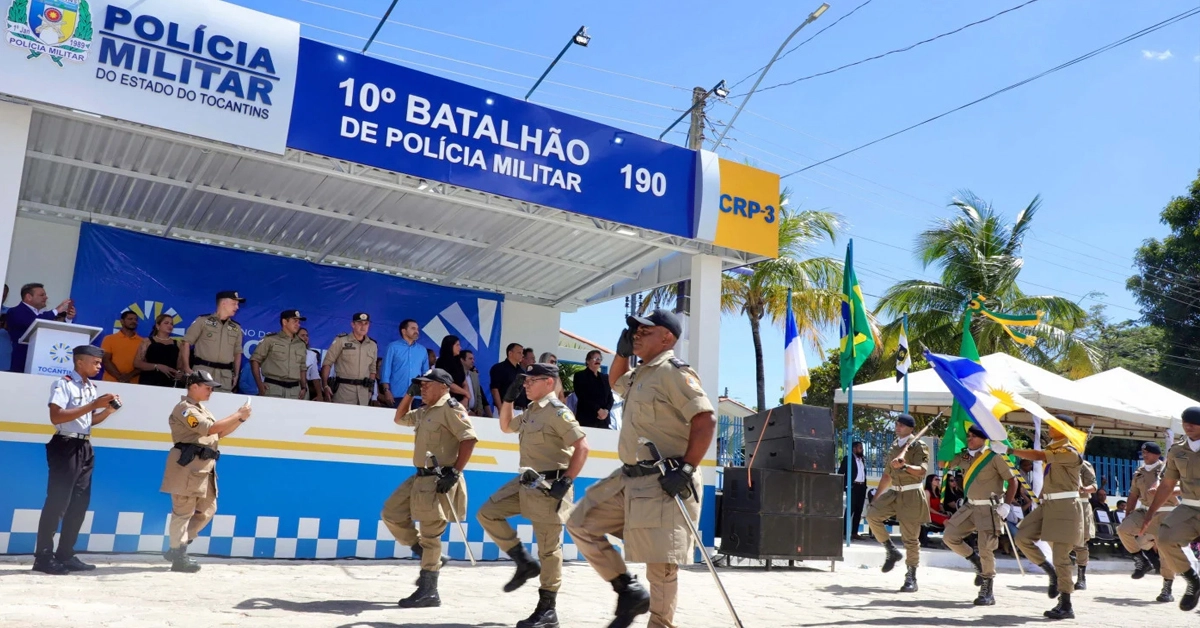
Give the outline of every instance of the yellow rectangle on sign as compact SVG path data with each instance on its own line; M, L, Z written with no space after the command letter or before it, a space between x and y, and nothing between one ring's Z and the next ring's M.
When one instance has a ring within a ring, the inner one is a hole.
M778 257L778 236L781 213L779 206L780 194L780 175L721 158L719 163L720 175L720 190L719 209L714 244L773 258Z

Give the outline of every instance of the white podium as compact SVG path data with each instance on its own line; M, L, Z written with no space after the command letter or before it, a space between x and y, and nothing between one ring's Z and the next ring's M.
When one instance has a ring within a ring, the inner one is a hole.
M37 319L17 341L29 345L24 372L30 374L57 376L66 375L74 370L73 359L73 351L76 346L90 343L102 332L101 328L51 320Z

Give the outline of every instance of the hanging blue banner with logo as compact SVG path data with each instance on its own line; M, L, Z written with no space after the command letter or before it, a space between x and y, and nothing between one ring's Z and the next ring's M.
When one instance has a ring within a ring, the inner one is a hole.
M176 336L181 336L194 318L214 312L216 292L235 289L246 300L234 318L244 327L243 356L247 361L263 336L280 330L279 315L283 310L296 309L307 319L303 324L309 331L312 348L325 351L338 333L350 333L352 314L366 311L371 317L369 336L377 340L381 359L389 343L399 339L399 322L414 318L421 328L420 344L436 352L444 335L457 335L463 348L475 352L477 370L484 375L499 360L502 295L441 286L370 272L319 265L301 260L170 239L84 223L81 230L71 295L77 305L77 323L115 330L121 312L128 309L140 315L138 335L147 336L153 333L153 320L160 314L174 315ZM244 363L242 386L254 381Z
M287 143L289 147L604 219L684 237L692 237L696 152L591 121L307 39L301 39L295 100Z

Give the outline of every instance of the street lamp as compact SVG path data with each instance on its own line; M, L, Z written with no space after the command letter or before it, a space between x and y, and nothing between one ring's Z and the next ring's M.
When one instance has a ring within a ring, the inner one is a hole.
M527 101L548 74L572 45L577 45L581 47L587 47L591 38L587 32L586 26L581 26L538 79L523 99Z
M726 85L726 81L722 79L719 83L705 93L703 98L699 99L695 99L691 107L680 115L658 138L660 141L681 121L695 110L699 106L706 102L708 95L715 95L719 98L724 99L728 97L729 91Z
M741 103L733 116L722 132L716 142L714 150L718 149L729 130L733 128L734 123L774 63L791 40L797 34L806 26L820 17L829 7L828 3L823 3L801 24L796 28L780 46L768 63L763 69L755 83Z

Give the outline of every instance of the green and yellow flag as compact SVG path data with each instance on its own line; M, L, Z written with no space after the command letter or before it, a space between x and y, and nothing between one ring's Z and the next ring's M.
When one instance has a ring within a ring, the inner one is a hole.
M853 245L852 240L848 244L844 272L842 301L841 308L842 320L841 329L840 380L842 391L850 387L856 374L863 364L875 350L876 342L868 320L862 292L853 269Z
M948 462L966 446L967 435L966 431L970 420L966 410L955 400L952 407L952 412L943 437L940 442L937 457L938 461L942 463ZM968 308L964 314L959 356L976 362L980 362L980 356L972 335L970 329L972 318L972 310Z
M984 316L1000 324L1004 330L1015 342L1028 346L1033 346L1037 340L1036 336L1029 335L1017 330L1012 329L1012 327L1033 327L1039 324L1045 312L1039 311L1034 315L1016 315L996 312L989 309L982 304L988 299L984 295L974 294L967 306L968 312L978 312Z

